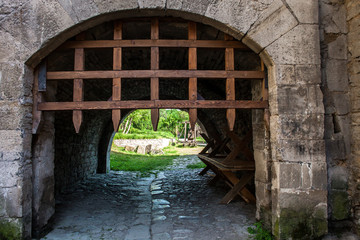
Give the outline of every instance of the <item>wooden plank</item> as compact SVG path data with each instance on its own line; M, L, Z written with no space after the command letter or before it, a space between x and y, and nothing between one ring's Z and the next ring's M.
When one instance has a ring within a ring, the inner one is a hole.
M62 49L67 48L109 48L132 47L182 47L186 48L190 47L199 48L224 48L228 47L231 48L235 48L241 50L251 51L252 50L239 41L208 40L181 40L173 39L175 40L166 39L135 39L133 40L99 40L77 41L69 41L65 43L60 47Z
M121 70L122 68L122 49L118 47L113 49L113 70ZM121 78L113 78L112 96L112 100L121 100ZM121 110L119 109L113 109L112 112L112 120L115 133L116 132L118 131L121 119ZM115 40L122 39L122 22L118 21L114 21L114 38Z
M190 47L188 51L188 64L189 70L196 70L197 68L197 49L193 47ZM193 78L189 78L189 85L188 89L189 93L189 100L197 100L197 78L191 77ZM189 109L189 118L191 131L194 131L197 119L197 109ZM192 22L188 22L188 39L191 40L196 40L196 23Z
M215 70L131 70L113 71L110 70L106 71L59 71L47 72L47 80L63 80L79 78L80 79L101 79L124 78L151 78L155 77L160 78L207 78L211 79L226 78L255 79L260 79L264 78L264 72L260 71L237 71Z
M38 82L39 70L37 69L34 74L33 96L33 104L32 115L33 113L32 120L32 134L37 134L38 129L40 125L42 116L42 112L38 110L38 105L42 100L42 95L38 90Z
M73 88L73 101L76 102L81 102L83 99L83 79L81 78L76 78L74 79ZM82 48L79 48L75 49L74 70L77 71L83 71L85 62L84 49ZM83 118L82 111L78 110L74 110L73 113L73 122L76 133L79 133ZM85 33L81 33L75 38L78 40L84 40L85 38Z
M158 70L159 68L159 47L151 47L151 70ZM159 98L159 78L155 77L151 77L151 100L158 100ZM151 39L155 40L159 38L159 23L158 18L154 18L151 22ZM158 124L159 118L159 109L151 109L151 119L154 132L155 131L157 131Z
M239 195L248 203L252 203L256 202L256 200L254 196L248 189L244 188L240 191ZM234 187L240 181L233 172L228 171L224 171L222 172L224 175L232 184Z
M185 100L155 100L141 101L135 100L133 101L93 101L71 102L49 102L39 103L38 110L42 111L65 110L94 110L117 109L148 109L157 108L176 109L199 108L205 108L210 109L223 108L252 109L261 109L268 108L268 101L242 101L238 100L234 101L219 100L199 100L195 101Z
M211 167L207 166L198 174L201 176L205 175L208 170L210 170L210 168Z
M225 70L228 70L233 71L234 69L234 49L232 48L226 48L225 51ZM235 78L227 78L226 81L226 100L235 100ZM227 109L226 114L226 116L228 124L230 131L233 131L236 117L236 110L234 109ZM225 35L225 40L232 40L232 37L228 35Z
M235 184L232 188L223 198L220 203L223 204L227 204L231 202L237 194L243 195L241 194L244 194L240 191L245 188L246 184L253 178L254 174L255 173L245 173L241 178L238 183ZM254 199L251 197L247 197L248 201L250 201ZM246 192L245 195L248 195Z

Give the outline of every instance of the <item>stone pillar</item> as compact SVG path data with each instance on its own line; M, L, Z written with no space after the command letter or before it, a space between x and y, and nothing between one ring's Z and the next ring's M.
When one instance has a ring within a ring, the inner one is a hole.
M2 29L0 31L0 56L0 239L18 239L29 237L31 233L31 206L32 196L31 177L32 173L31 162L31 103L32 99L31 94L32 70L23 65L24 57L22 53L26 54L28 51L17 39L7 32Z
M271 207L271 162L271 158L269 133L269 129L266 129L264 118L264 110L252 110L252 120L253 142L255 165L256 166L255 170L256 202L257 208L256 215L256 219L262 221L267 229L271 229L272 214ZM261 81L253 82L252 87L252 100L260 100L262 96L261 95Z
M337 227L339 231L344 231L344 226L350 227L350 224L339 224L340 221L349 219L350 209L350 200L348 192L348 173L350 154L350 140L349 89L348 78L346 69L347 59L347 50L346 35L347 31L346 22L346 13L344 1L337 1L321 1L319 6L320 10L320 36L322 63L322 84L321 88L324 96L325 117L324 122L325 128L324 137L326 145L326 157L328 165L329 215L330 225L333 232Z
M360 94L359 96L360 88L360 40L360 2L356 0L347 0L346 3L347 12L348 38L348 70L350 86L351 112L351 153L349 190L352 196L352 209L356 231L359 236L360 234L360 146Z

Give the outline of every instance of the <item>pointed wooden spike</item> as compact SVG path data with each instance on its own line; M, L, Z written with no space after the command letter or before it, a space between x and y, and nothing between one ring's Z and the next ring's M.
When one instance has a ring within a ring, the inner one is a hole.
M195 129L195 127L197 119L197 109L189 109L189 118L191 130L194 131Z
M113 122L114 132L117 132L119 129L121 118L121 110L112 110L112 120Z
M79 132L82 122L82 111L78 110L74 110L73 113L73 122L76 133L80 133Z
M157 131L158 124L159 120L159 109L151 109L151 119L154 132L155 131Z
M233 131L235 122L236 110L234 109L227 109L227 111L226 116L230 132L231 131Z

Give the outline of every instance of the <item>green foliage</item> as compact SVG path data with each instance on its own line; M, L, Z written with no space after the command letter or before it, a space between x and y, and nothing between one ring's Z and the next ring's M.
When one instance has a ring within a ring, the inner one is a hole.
M262 223L260 222L258 222L254 224L254 227L248 227L248 233L250 233L251 234L250 239L257 240L272 240L274 239L271 233L268 231L264 229L263 230Z
M171 137L168 135L170 138L174 137L176 133L176 127L180 130L183 121L188 121L189 117L187 112L174 109L160 109L160 114L158 126L158 131L171 133ZM131 125L130 129L129 134L139 134L139 131L143 132L144 131L151 131L147 133L153 134L152 128L151 117L151 109L140 110L136 110L131 113L126 117L122 123L121 127L125 127L126 123L131 119ZM123 134L122 138L127 138L123 136L128 134ZM134 135L130 138L133 139ZM136 139L140 139L137 136ZM117 136L120 138L120 135Z
M188 164L186 167L186 168L191 169L195 169L204 168L207 166L202 162L197 162L199 163L192 164Z

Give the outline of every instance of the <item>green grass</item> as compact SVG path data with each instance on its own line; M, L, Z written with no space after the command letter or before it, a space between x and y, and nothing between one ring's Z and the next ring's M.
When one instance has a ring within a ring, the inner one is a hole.
M176 156L174 155L147 155L133 154L117 152L112 152L110 156L110 166L111 170L120 171L138 171L144 173L150 172L156 170L161 170L172 164L173 160Z
M172 138L176 137L170 132L162 131L155 131L157 132L150 130L142 130L132 129L132 132L127 134L124 134L120 132L117 132L114 137L114 141L116 139L151 139L168 138Z
M191 169L195 169L204 168L207 166L202 162L197 162L199 163L192 164L188 164L186 167L186 168Z
M118 171L138 171L143 174L147 174L152 172L152 171L165 169L168 166L172 164L174 158L178 157L177 151L170 147L163 149L165 155L151 155L147 154L145 155L132 152L125 151L123 147L117 147L113 143L110 156L110 166L111 170Z

